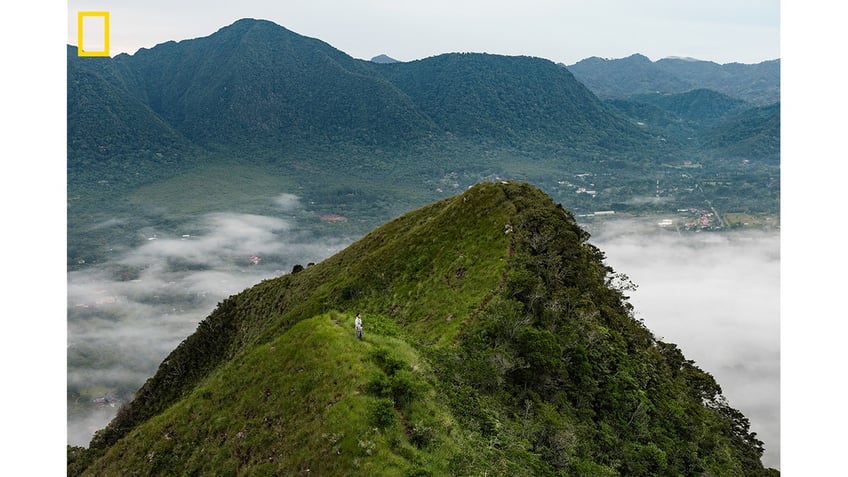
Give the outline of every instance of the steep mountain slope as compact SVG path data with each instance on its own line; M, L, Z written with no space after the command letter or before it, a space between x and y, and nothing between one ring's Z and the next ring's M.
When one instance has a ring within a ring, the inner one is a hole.
M763 444L748 429L747 419L727 404L715 379L695 366L674 345L658 341L633 315L624 295L628 281L603 263L603 253L591 244L570 213L528 184L486 183L392 220L328 260L261 283L225 300L167 359L107 428L97 433L88 449L69 448L69 475L315 474L320 475L771 475L759 462ZM357 342L352 333L354 313L365 315L365 339Z
M80 58L75 47L68 46L67 67L67 108L68 120L67 143L69 184L91 183L104 178L91 171L113 170L110 180L120 180L144 171L135 167L139 163L149 163L153 169L182 162L199 153L199 149L152 110L144 97L138 97L138 77L120 62L109 58Z
M141 76L151 108L193 141L204 145L257 142L275 147L284 141L304 138L352 141L370 144L410 139L426 132L430 125L395 88L370 70L367 63L353 58L321 41L301 36L269 21L242 19L207 37L163 44L120 59Z

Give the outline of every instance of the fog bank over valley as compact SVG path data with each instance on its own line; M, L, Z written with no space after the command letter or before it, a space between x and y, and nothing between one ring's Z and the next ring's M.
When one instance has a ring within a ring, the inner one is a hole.
M145 241L138 246L116 252L111 260L68 273L68 444L87 446L94 432L108 424L118 410L156 370L162 361L222 300L265 279L288 273L295 264L317 263L349 245L354 237L317 236L302 219L308 215L296 195L282 194L270 200L279 215L214 212L168 228L144 227ZM686 357L716 378L731 406L745 413L766 449L763 461L766 466L780 467L780 400L779 297L780 241L778 232L679 233L647 223L615 218L580 224L592 234L590 241L605 253L607 264L627 276L639 287L628 293L637 319L641 319L657 338L678 345ZM121 225L125 219L115 218L100 223L100 228Z
M764 465L779 468L780 458L780 238L778 232L678 233L674 230L659 230L656 224L624 220L595 223L586 228L593 234L590 241L606 254L606 263L618 272L626 274L638 288L628 293L636 319L642 319L658 339L678 345L686 357L715 377L731 406L741 411L751 421L751 428L765 444Z
M68 319L68 378L68 444L87 446L94 432L104 427L113 417L122 403L132 398L133 394L156 370L165 357L225 298L266 279L288 273L295 264L316 263L344 248L352 239L317 237L295 220L266 215L221 212L200 216L197 221L179 226L179 230L149 228L142 231L149 238L139 246L122 251L109 261L68 273L67 293ZM295 195L282 194L273 200L280 213L303 209ZM100 223L98 227L107 227L124 222L116 218Z

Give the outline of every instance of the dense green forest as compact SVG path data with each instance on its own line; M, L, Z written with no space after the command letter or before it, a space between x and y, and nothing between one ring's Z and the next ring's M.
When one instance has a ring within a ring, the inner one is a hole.
M589 236L568 212L541 191L523 183L485 183L392 220L327 260L262 283L226 299L174 350L108 427L97 433L88 448L69 447L69 475L113 475L288 474L307 471L322 475L778 475L760 464L763 445L749 429L749 421L722 396L720 385L672 344L657 339L633 314L627 299L629 280L603 263L604 253L588 243ZM353 316L359 311L365 316L365 338L360 342L353 337Z

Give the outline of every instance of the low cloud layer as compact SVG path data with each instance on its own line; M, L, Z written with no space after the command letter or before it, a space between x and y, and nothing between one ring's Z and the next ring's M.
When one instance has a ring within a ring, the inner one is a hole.
M294 265L320 261L346 246L350 238L317 238L291 219L260 215L215 212L173 229L145 230L149 240L106 263L68 273L68 443L86 446L94 432L109 423L120 405L156 370L160 362L226 297L270 277L286 273ZM656 224L614 220L587 225L592 234L591 242L605 252L609 266L628 275L639 288L629 294L636 314L660 340L678 344L687 358L716 377L731 405L744 413L766 447L764 464L778 468L780 460L780 300L779 296L780 242L778 233L684 233L657 230ZM274 200L280 211L289 212L302 207L296 196L284 194Z
M95 431L104 427L113 417L121 403L132 398L132 394L154 373L163 359L225 298L261 281L290 271L294 265L320 261L345 247L351 240L343 238L318 238L291 219L260 215L228 213L213 213L201 217L196 222L176 225L171 229L144 229L148 240L140 246L125 251L108 262L69 273L67 286L68 312L68 444L86 446ZM281 212L290 212L301 207L298 197L283 193L273 201ZM121 222L116 218L101 225L107 227Z
M749 418L752 429L765 444L764 462L765 466L780 467L780 240L777 232L678 233L658 230L656 225L617 220L593 225L591 242L605 252L608 264L618 272L627 274L639 288L629 294L637 318L641 318L658 339L678 345L686 357L716 378L731 405Z

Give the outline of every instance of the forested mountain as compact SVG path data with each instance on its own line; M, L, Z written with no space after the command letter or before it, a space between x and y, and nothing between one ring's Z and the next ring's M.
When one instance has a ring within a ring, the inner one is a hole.
M618 59L587 58L567 67L577 78L602 99L627 98L634 95L682 93L698 89L709 89L757 105L767 105L780 101L780 60L773 60L751 65L735 63L720 65L714 62L690 59L666 58L654 62L642 55L636 54L629 57Z
M602 99L630 97L635 94L659 93L674 93L686 91L689 86L686 82L678 77L659 68L648 58L638 53L625 58L612 60L595 57L587 58L567 67L574 76Z
M780 60L776 59L754 64L731 63L720 65L714 62L688 59L672 58L665 58L657 61L656 65L666 71L687 82L696 88L710 89L758 105L767 105L780 101Z
M654 105L673 114L677 117L696 128L712 125L728 117L750 108L748 103L708 89L698 89L683 93L675 94L652 94L636 95L629 98L630 101Z
M647 94L635 95L627 99L611 99L606 103L626 117L654 131L659 131L678 143L688 143L703 151L709 151L715 155L754 159L768 159L778 164L780 153L780 104L752 108L749 103L709 90L702 89L679 94Z
M190 162L200 153L200 149L154 111L140 89L138 77L121 62L110 58L78 57L75 47L68 46L67 75L67 109L68 119L67 140L69 184L93 180L88 171L99 171L110 170L109 180L132 182L139 163L151 164L150 169Z
M68 83L74 85L87 81L88 88L68 88L69 121L83 126L96 122L96 128L75 126L69 130L69 156L75 160L102 146L124 155L147 149L162 153L187 140L194 146L237 154L247 149L284 153L293 144L340 143L362 147L408 148L410 144L432 144L457 136L477 141L481 137L501 145L528 138L556 147L620 151L635 144L650 145L647 135L631 124L617 119L574 77L548 60L477 54L449 54L413 62L381 64L355 59L319 40L303 37L269 21L244 19L207 37L163 44L128 55L91 62L69 50ZM131 110L134 129L125 126L124 119L110 120L117 107ZM107 101L92 101L92 93L102 97L105 90Z
M287 140L306 139L358 142L369 144L413 139L427 133L431 126L400 91L374 73L367 62L355 59L321 41L301 36L270 22L261 20L241 20L207 37L179 42L171 42L115 59L143 79L143 89L151 109L197 144L225 146L259 143L274 147Z
M107 428L97 433L88 448L68 448L68 475L396 475L631 476L686 475L756 476L778 474L760 464L763 445L750 430L748 420L722 396L720 385L672 344L658 340L634 315L626 296L630 282L604 263L604 253L591 243L572 215L539 190L522 183L480 183L469 190L393 219L324 261L260 283L226 299L169 356ZM364 317L364 340L354 338L353 318L360 311Z
M701 137L702 143L705 148L713 149L726 156L746 158L766 158L778 163L780 155L780 103L743 111L702 132Z
M485 54L467 54L453 53L411 62L391 64L377 70L412 99L413 103L443 131L465 137L484 137L494 140L514 141L527 138L556 143L571 144L579 143L614 150L621 150L648 142L648 136L640 133L630 124L610 115L602 103L567 71L549 61L530 57L509 57Z

